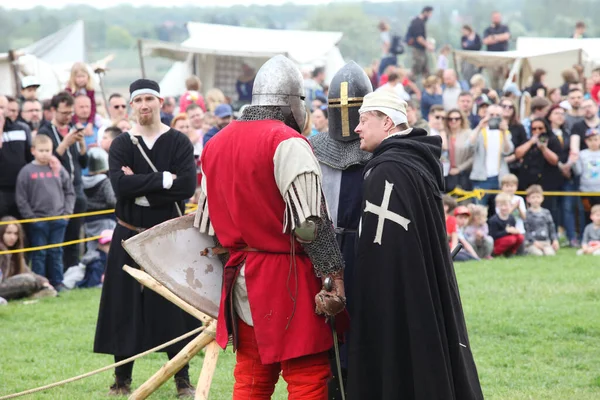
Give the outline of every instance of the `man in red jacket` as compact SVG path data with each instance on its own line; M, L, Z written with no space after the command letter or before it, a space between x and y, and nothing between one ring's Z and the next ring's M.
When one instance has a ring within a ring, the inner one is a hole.
M216 340L224 348L232 334L237 357L233 399L270 399L281 371L288 384L289 398L307 400L327 399L327 383L331 375L327 352L333 345L332 334L325 317L333 316L344 310L343 262L321 188L321 170L309 144L300 134L306 122L302 76L296 66L284 56L276 56L263 65L257 74L253 88L252 104L245 109L240 119L223 128L205 147L202 154L202 194L196 221L202 232L216 235L222 247L229 251L230 257L225 267L222 298L220 307ZM328 291L320 288L327 277L332 279L333 287Z

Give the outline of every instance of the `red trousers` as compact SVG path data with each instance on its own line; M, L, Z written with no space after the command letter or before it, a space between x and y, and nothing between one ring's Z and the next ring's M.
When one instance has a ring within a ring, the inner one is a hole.
M512 254L516 254L519 248L524 242L524 236L521 234L511 234L495 240L494 245L493 254L496 255Z
M233 400L268 400L272 397L280 372L288 385L288 400L327 400L328 396L327 384L331 376L329 360L326 352L302 357L264 366L260 359L253 327L249 326L240 320L238 334L238 346L236 354L236 365L234 371L235 382L233 394Z

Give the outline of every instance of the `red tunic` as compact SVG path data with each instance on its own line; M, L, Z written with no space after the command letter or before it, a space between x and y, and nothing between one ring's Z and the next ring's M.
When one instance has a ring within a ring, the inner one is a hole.
M309 258L302 253L302 247L296 243L296 271L290 264L290 234L282 233L285 204L274 177L274 155L279 144L291 138L303 137L280 121L256 121L232 122L208 142L202 153L202 168L205 175L209 214L216 236L225 248L241 248L249 246L261 252L245 252L233 251L225 270L216 339L220 346L225 348L231 328L228 318L231 314L232 304L230 296L238 266L245 261L245 275L250 307L261 360L264 365L329 350L332 346L331 332L323 317L316 315L314 298L321 288L321 281L316 276ZM296 298L296 311L291 296Z

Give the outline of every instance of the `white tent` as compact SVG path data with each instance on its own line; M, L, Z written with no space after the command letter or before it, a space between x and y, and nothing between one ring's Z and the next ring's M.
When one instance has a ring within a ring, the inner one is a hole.
M24 76L36 76L41 84L38 94L40 99L47 99L65 87L72 64L76 62L85 62L84 21L78 21L73 24L26 47L13 52L16 60L12 63L8 53L0 54L0 93L18 95L17 89L20 85L20 79Z
M574 49L560 50L554 49L543 49L519 50L503 52L475 51L470 51L454 50L455 65L461 65L462 61L468 62L478 67L484 67L482 68L504 65L512 69L507 83L512 81L513 77L516 76L517 85L521 88L528 86L534 71L539 68L543 69L547 71L547 77L546 82L549 87L559 87L562 83L561 72L565 69L570 68L575 64L582 63L588 70L591 65L589 58L586 52L579 48Z
M538 51L542 50L547 51L561 51L582 49L588 55L590 61L595 65L600 65L600 39L598 38L575 39L571 38L558 38L536 37L519 37L517 40L516 47L517 51L530 52Z
M190 22L187 26L190 38L180 45L167 42L144 40L140 42L142 56L166 57L177 61L164 77L160 84L162 93L167 96L181 95L185 90L184 81L192 73L197 75L203 83L203 91L218 86L227 96L236 97L235 82L241 71L241 64L245 63L257 69L272 56L279 54L285 55L301 66L324 66L328 80L345 64L337 45L343 36L342 32L327 32L261 29Z

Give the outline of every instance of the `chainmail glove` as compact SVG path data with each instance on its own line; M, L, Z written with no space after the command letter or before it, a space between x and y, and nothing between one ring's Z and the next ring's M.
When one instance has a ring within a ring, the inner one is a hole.
M332 284L330 288L329 288L324 285L320 292L315 297L316 308L315 311L318 315L323 315L328 317L332 317L343 311L346 305L346 300L344 286L344 282L341 273L336 274L328 277L323 278L324 283L327 278L331 279Z

